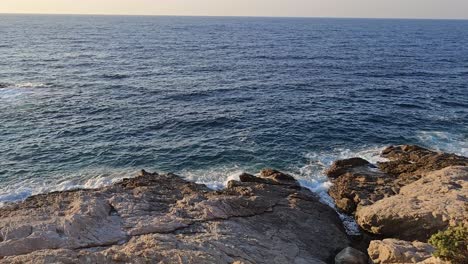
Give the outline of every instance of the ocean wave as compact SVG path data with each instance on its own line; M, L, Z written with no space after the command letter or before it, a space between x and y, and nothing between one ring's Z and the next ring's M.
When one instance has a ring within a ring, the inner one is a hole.
M218 190L222 189L226 187L229 181L234 180L239 180L239 176L246 171L242 169L238 165L228 166L216 167L207 169L191 170L182 170L176 174L182 175L185 179L199 184L203 184L210 188L214 190Z
M451 133L447 132L437 131L421 131L416 134L416 136L420 144L426 147L446 152L464 156L468 156L468 139L466 135L456 134Z
M39 88L46 87L47 85L47 84L39 82L26 82L14 83L0 82L0 89L17 88Z
M332 184L325 174L325 170L332 165L333 161L355 157L360 157L367 160L372 163L382 162L388 160L379 156L384 147L382 146L372 146L370 147L362 148L358 149L336 148L328 152L323 151L315 152L311 152L305 155L309 163L298 169L298 173L292 173L299 181L302 186L307 188L319 196L321 202L336 210L337 213L342 221L347 233L350 235L359 235L360 233L359 228L353 217L339 212L332 198L329 196L328 191Z
M38 83L32 82L21 82L23 83L18 83L14 85L14 87L19 88L40 88L48 86L46 85L48 84L37 82Z
M126 178L135 177L138 170L134 168L121 169L107 168L101 168L86 169L73 173L52 177L46 181L39 179L28 179L9 185L5 188L0 188L0 207L5 205L7 203L23 201L24 200L31 196L59 191L66 191L80 189L95 189L109 186Z

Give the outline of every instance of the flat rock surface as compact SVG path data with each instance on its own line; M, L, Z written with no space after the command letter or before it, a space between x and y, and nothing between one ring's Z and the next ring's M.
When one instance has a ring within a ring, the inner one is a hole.
M112 186L96 190L79 190L34 196L21 203L8 205L0 209L0 263L324 263L332 261L336 253L350 244L341 222L335 211L322 203L313 193L298 186L295 180L286 175L271 170L264 172L265 181L252 178L246 182L230 182L229 187L222 191L211 191L206 186L188 182L173 174L155 174L144 172L137 178L127 179Z

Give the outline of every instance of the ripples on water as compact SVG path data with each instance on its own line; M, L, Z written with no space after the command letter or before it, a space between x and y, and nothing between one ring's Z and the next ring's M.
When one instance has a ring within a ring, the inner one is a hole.
M220 188L227 179L234 178L242 171L254 172L264 167L275 167L297 175L304 184L317 191L325 190L327 185L321 171L335 159L358 155L373 159L381 147L390 144L414 143L466 155L468 128L468 21L311 19L229 18L60 16L30 16L0 15L0 200L17 200L34 193L78 187L102 186L143 169L181 173L191 179Z

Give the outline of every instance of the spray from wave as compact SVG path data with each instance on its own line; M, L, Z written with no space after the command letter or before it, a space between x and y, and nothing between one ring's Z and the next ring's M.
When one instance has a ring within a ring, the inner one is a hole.
M417 138L421 145L434 149L441 151L457 154L457 155L468 156L468 139L466 135L456 134L446 132L436 131L422 131L417 134Z
M13 184L6 184L7 188L1 188L0 193L0 206L3 206L5 203L21 201L31 196L46 193L79 189L96 189L111 185L122 180L122 179L136 176L137 169L133 168L122 169L118 169L101 167L101 168L86 169L73 173L62 175L57 175L47 180L35 179L29 179Z

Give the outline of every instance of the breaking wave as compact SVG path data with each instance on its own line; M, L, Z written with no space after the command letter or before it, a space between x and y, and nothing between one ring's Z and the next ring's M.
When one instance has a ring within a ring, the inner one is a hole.
M446 152L464 156L468 156L468 140L467 135L455 134L446 132L436 131L422 131L417 133L417 137L421 145L438 150Z
M124 179L125 178L135 177L137 174L137 170L133 168L129 169L97 168L92 169L88 169L64 175L52 177L46 180L42 179L28 179L12 184L6 184L7 188L1 188L0 193L0 206L2 206L6 203L22 201L31 196L41 194L59 191L64 191L80 189L95 189L111 185Z

